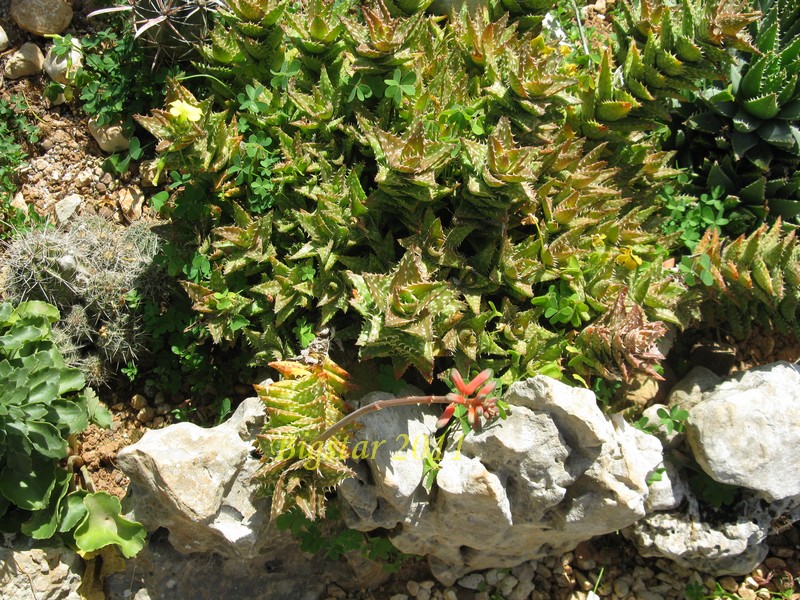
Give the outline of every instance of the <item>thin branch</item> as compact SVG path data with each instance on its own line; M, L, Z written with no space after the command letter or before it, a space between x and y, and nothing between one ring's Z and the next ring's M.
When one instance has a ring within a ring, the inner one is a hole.
M390 407L397 406L420 404L449 404L453 401L446 396L410 396L376 401L361 407L353 412L345 416L317 437L310 445L323 442L347 426L366 414Z
M583 27L581 18L580 11L575 0L570 0L576 17L579 34L584 51L587 57L590 53L589 47L586 39Z

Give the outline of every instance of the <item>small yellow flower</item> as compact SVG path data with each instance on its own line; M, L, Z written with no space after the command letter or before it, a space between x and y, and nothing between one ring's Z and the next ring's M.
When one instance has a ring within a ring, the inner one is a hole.
M202 110L198 107L190 104L182 100L175 100L169 104L169 113L175 117L193 122L200 120L202 116Z
M634 253L631 248L625 247L621 249L620 254L616 257L615 262L619 265L623 266L629 270L634 270L643 263L642 259Z

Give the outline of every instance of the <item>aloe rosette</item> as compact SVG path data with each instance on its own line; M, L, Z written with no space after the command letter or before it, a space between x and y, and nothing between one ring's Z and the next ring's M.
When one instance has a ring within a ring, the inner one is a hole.
M683 155L704 174L706 188L721 187L728 195L736 197L759 222L769 215L793 221L800 212L800 180L796 174L800 161L800 5L787 0L766 0L760 4L765 13L763 19L753 26L754 46L758 53L738 55L729 72L729 85L709 87L698 94L694 107L695 112L686 121L686 149Z

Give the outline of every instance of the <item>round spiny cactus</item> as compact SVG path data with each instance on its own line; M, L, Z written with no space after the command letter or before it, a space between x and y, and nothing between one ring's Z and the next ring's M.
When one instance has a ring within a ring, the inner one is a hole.
M163 60L173 63L190 58L194 52L195 46L206 41L209 30L210 16L226 6L224 0L131 0L130 5L105 8L89 13L89 17L113 12L130 11L133 17L134 37L154 49L153 67Z
M75 251L69 235L49 229L37 231L29 231L16 237L7 249L2 263L5 271L4 284L4 295L13 301L38 300L50 303L60 308L72 305L77 300L79 293L76 277L81 267L82 256Z
M141 320L129 314L125 314L107 322L98 328L95 344L103 357L108 364L116 366L134 362L146 351L146 336L142 328Z

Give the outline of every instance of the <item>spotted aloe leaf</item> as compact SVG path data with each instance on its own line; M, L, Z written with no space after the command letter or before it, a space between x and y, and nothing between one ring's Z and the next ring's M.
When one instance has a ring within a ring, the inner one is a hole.
M349 432L345 430L321 443L314 443L317 437L345 416L346 408L340 396L349 388L348 374L327 357L313 356L306 362L281 361L269 364L285 377L280 381L263 386L256 386L256 390L267 408L268 418L262 433L258 435L258 445L262 455L263 466L256 475L263 487L262 492L272 498L271 514L273 518L295 506L299 507L308 518L313 520L325 516L325 491L353 473L345 463L350 454L345 441Z

